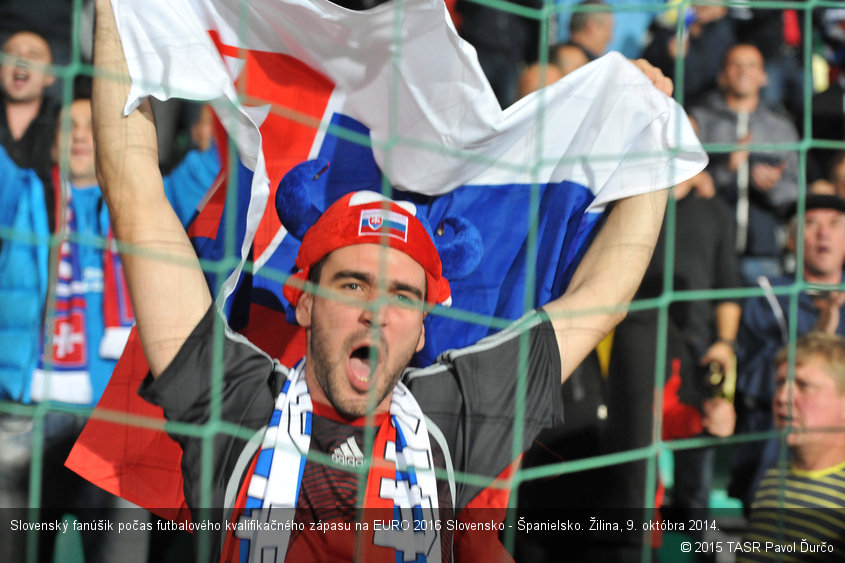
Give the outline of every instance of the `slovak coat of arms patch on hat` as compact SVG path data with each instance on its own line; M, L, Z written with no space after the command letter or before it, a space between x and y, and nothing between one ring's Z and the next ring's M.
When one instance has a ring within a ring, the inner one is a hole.
M361 211L361 218L359 224L359 236L389 236L407 242L408 224L408 218L401 214L392 211L388 209L365 209Z

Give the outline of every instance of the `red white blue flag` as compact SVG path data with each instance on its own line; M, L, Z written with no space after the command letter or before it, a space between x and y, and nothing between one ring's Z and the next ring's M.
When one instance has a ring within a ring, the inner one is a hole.
M480 267L467 278L451 283L453 307L485 318L512 319L562 293L598 224L605 205L617 199L669 187L703 170L707 159L680 106L654 88L638 69L618 54L610 54L502 110L481 70L473 48L457 35L442 0L391 1L366 11L350 11L325 0L150 0L141 3L112 0L132 80L128 112L146 95L210 101L234 145L229 174L238 190L219 189L209 194L189 231L202 258L212 260L234 255L241 264L251 260L257 272L246 276L237 268L224 279L209 279L230 314L230 324L244 329L256 343L292 363L303 352L301 334L285 349L284 338L295 338L296 330L250 331L267 310L282 310L281 279L291 271L298 244L280 225L274 209L275 188L285 172L304 160L318 158L330 161L324 192L310 195L320 209L352 189L382 189L382 177L413 201L432 226L440 225L446 216L463 216L480 230L485 250ZM176 448L150 440L169 440L160 432L133 427L131 441L149 446L130 472L124 450L116 460L113 434L98 441L88 428L68 464L91 480L145 506L168 507L181 495L181 480L165 492L137 489L161 483L160 477L130 478L131 471L174 470L171 460L150 461L149 452ZM470 344L492 331L488 322L471 322L434 314L427 320L426 347L415 361L429 363L443 350ZM136 387L115 372L113 394L108 389L100 406L140 413L157 412L134 396ZM132 346L118 370L137 365L141 354ZM103 463L92 469L91 452Z

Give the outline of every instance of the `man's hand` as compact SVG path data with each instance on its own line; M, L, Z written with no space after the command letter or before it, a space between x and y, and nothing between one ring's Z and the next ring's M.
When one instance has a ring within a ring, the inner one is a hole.
M836 334L838 328L840 317L840 309L845 303L845 292L836 291L824 296L814 299L814 303L818 309L819 313L819 318L814 329L831 334Z
M705 170L704 170L691 179L694 183L694 189L700 197L709 199L716 195L715 183L711 175Z
M722 373L727 373L732 367L735 356L733 347L728 343L720 340L713 343L700 359L700 365L705 366L712 362L718 363Z
M671 79L665 76L659 68L655 67L650 63L644 59L638 59L636 60L632 60L633 64L643 72L656 88L668 96L671 96L673 92L673 83Z
M703 404L703 413L702 424L709 434L719 437L724 437L731 436L734 432L736 420L736 413L732 403L723 398L706 399Z
M773 165L762 163L757 163L752 166L751 171L751 175L752 185L759 190L764 191L768 191L774 187L780 180L785 167L785 163Z
M699 197L708 199L714 197L716 192L714 182L711 175L706 171L700 171L697 175L674 186L674 196L678 202L688 195L691 191L695 191Z
M677 38L673 35L667 42L667 50L669 55L673 60L677 58L679 50ZM681 44L682 45L681 54L688 52L689 38L684 38Z
M750 151L746 150L737 150L730 153L728 167L732 171L736 171L739 167L747 162L750 156ZM750 143L751 139L750 133L743 138L738 140L737 143L741 145L746 145Z

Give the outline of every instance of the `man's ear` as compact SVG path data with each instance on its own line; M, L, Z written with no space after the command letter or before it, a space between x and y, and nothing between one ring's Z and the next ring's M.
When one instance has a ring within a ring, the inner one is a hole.
M796 246L795 242L796 242L794 235L788 233L785 243L785 247L787 251L794 254L796 251Z
M313 294L307 292L303 292L299 300L295 310L297 323L304 328L310 328L311 322L311 318L313 307Z
M425 325L423 321L421 328L421 330L419 340L416 348L416 352L420 352L424 346L425 342Z
M839 395L841 409L840 414L840 428L845 427L845 395Z

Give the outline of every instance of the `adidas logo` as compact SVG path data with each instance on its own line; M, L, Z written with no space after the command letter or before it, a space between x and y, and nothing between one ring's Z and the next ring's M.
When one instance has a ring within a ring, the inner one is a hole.
M363 453L358 446L354 436L350 436L348 439L335 449L332 455L332 461L341 465L361 467L364 463L364 457Z

